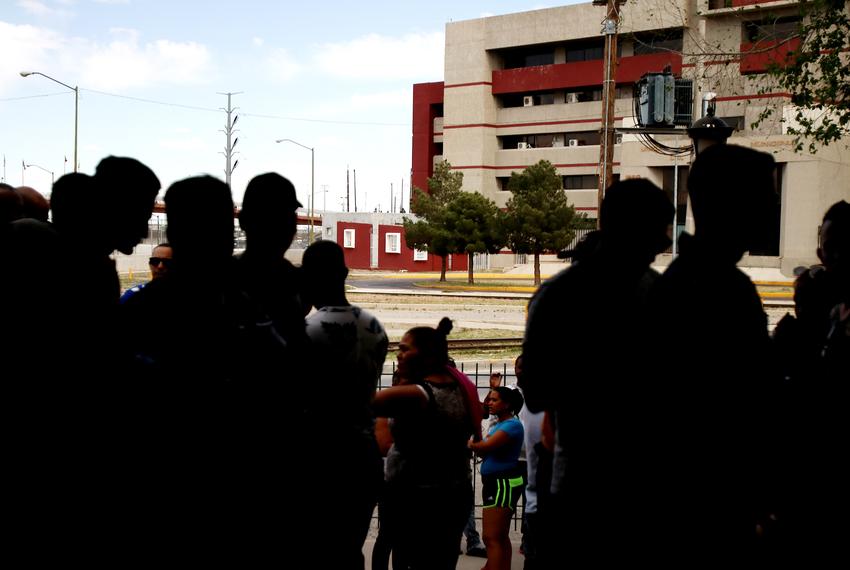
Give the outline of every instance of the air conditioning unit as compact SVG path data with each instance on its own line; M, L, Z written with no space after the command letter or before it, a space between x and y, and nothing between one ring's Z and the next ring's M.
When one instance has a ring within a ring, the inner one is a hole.
M534 106L534 100L533 96L524 96L523 99L523 106L527 107Z
M579 101L579 97L578 93L567 93L566 95L566 99L567 103L578 103Z
M579 140L577 139L569 139L568 144L569 147L575 147L579 146Z
M526 142L519 142L517 146L517 149L527 149L532 148L530 144Z

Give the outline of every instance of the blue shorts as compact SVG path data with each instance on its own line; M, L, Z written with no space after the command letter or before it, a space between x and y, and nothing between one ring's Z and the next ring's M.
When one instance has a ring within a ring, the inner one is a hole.
M525 489L525 478L521 473L511 472L501 472L488 475L482 475L482 504L484 509L497 507L504 508L509 508L515 511L520 497Z

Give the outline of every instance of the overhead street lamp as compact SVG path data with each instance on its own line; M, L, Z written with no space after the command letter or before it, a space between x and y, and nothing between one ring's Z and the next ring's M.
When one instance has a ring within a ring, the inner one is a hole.
M79 90L78 86L73 87L67 84L45 74L37 71L21 71L20 74L23 77L27 77L31 75L40 75L75 92L75 114L74 137L74 158L73 171L77 173L78 161L78 156L77 152L78 144L78 112Z
M310 225L308 235L308 240L311 245L313 243L314 225L315 192L314 191L315 171L314 167L315 163L314 158L315 154L314 149L291 139L285 138L276 140L275 143L288 142L306 149L311 152L311 192L308 213L310 217Z
M50 174L51 176L51 189L53 188L52 187L55 182L55 177L54 172L36 164L25 164L25 168L29 168L34 167L40 169L45 172Z

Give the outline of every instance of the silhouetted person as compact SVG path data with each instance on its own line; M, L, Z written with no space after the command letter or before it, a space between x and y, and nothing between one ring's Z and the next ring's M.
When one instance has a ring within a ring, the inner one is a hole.
M23 207L22 217L37 219L44 222L48 221L49 211L50 208L48 200L39 192L31 187L25 186L21 186L14 189L22 199Z
M811 295L801 298L800 278L794 299L805 312L797 314L796 326L782 331L777 327L777 341L785 340L777 354L782 356L802 354L805 358L793 370L796 374L790 378L784 409L782 501L778 515L781 555L798 563L846 565L848 557L845 546L847 534L850 530L846 515L850 506L846 489L850 471L838 450L846 446L848 386L850 372L850 203L842 200L832 205L824 216L821 228L818 255L823 263L808 280ZM798 346L789 346L795 338L799 340ZM790 339L779 336L781 331Z
M330 567L363 569L362 549L383 478L383 466L374 431L375 420L371 405L383 368L389 342L383 326L371 313L349 303L345 294L345 281L348 274L342 248L333 241L318 241L307 247L302 260L305 283L304 293L307 301L318 310L307 318L307 331L311 344L306 361L313 363L305 405L307 413L304 424L308 439L315 442L305 450L305 463L310 466L311 480L301 487L310 500L305 507L308 552L317 551L332 541L334 546L327 551ZM350 493L335 493L330 491L340 485L350 488ZM332 529L332 537L325 532Z
M647 180L625 180L609 187L601 208L601 231L594 236L594 247L588 247L571 266L543 284L531 302L523 347L523 372L519 379L529 411L547 411L555 418L557 433L550 495L539 496L541 534L546 537L539 546L538 557L542 568L559 567L590 558L601 565L636 557L635 531L641 523L638 500L641 496L637 464L640 458L643 385L653 358L643 343L647 324L646 306L648 291L658 274L648 266L669 244L668 229L672 219L672 206L662 190Z
M271 318L278 332L283 336L293 354L300 354L306 346L304 315L306 311L301 301L301 273L283 256L295 237L297 217L296 209L301 206L296 197L295 188L289 180L276 173L266 173L253 178L246 188L238 221L246 236L246 249L238 259L236 265L240 286ZM301 376L294 369L290 372L295 376ZM299 364L296 360L291 366Z
M229 187L214 177L202 176L174 182L165 194L168 240L173 250L173 266L166 276L155 280L121 306L125 336L135 357L138 398L144 422L135 437L140 449L140 467L150 481L142 490L149 503L139 505L143 515L154 519L153 527L138 530L147 539L162 535L155 549L227 560L232 556L262 556L281 546L281 495L288 490L283 426L288 419L285 409L299 406L296 379L288 377L285 367L285 346L268 318L238 287L233 258L234 208Z
M659 280L652 293L656 322L655 349L668 356L655 372L652 385L656 391L646 410L656 429L652 441L652 459L647 491L654 497L653 526L648 538L663 558L687 565L695 563L724 563L732 553L747 561L757 548L757 525L767 526L775 488L776 386L768 339L767 320L754 284L736 265L745 252L761 247L771 238L779 204L774 182L774 161L771 155L738 146L717 144L700 153L691 168L688 183L696 234L681 236L681 251Z
M23 212L23 202L21 197L12 186L0 182L0 224L6 224L20 218Z
M98 178L76 173L63 176L54 185L52 196L53 224L27 218L16 221L16 276L7 286L17 293L9 311L16 328L12 342L5 346L13 351L14 399L14 441L21 446L9 457L10 471L23 511L10 504L10 513L31 536L56 545L56 551L95 556L104 543L114 543L127 519L129 490L124 442L127 396L122 381L122 359L116 342L119 284L114 262L108 256L116 249L128 252L145 236L159 182L150 170L134 160L111 157L103 160L112 176Z

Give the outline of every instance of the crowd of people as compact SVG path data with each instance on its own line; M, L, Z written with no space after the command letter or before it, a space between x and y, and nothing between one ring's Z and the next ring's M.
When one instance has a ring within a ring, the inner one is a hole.
M400 339L394 385L376 392L388 350L388 336L376 316L347 301L344 250L331 240L312 243L297 268L283 257L295 234L297 199L292 182L273 172L250 180L237 219L248 240L244 254L234 257L234 204L229 186L211 175L178 180L165 191L168 242L157 245L150 258L152 281L121 294L112 252L130 253L145 236L160 183L153 171L133 158L106 157L92 175L69 173L55 182L49 204L35 190L0 186L3 409L7 438L7 511L12 542L44 559L252 564L320 554L331 568L364 568L363 545L377 504L381 528L373 557L373 569L454 569L473 504L471 456L481 457L485 570L509 570L512 556L508 530L520 496L525 494L525 566L528 570L647 562L667 566L788 561L793 556L839 555L847 529L846 461L842 460L850 342L850 202L831 206L820 229L820 265L800 271L795 292L796 314L781 321L772 339L756 288L735 265L746 251L755 250L778 211L772 156L742 147L717 145L698 154L688 180L696 232L682 237L681 253L661 276L649 264L668 246L673 207L663 191L647 180L624 180L608 188L600 213L600 229L573 253L571 266L542 285L531 301L522 355L515 363L519 389L493 384L482 406L475 385L455 367L447 348L452 321L412 328Z

